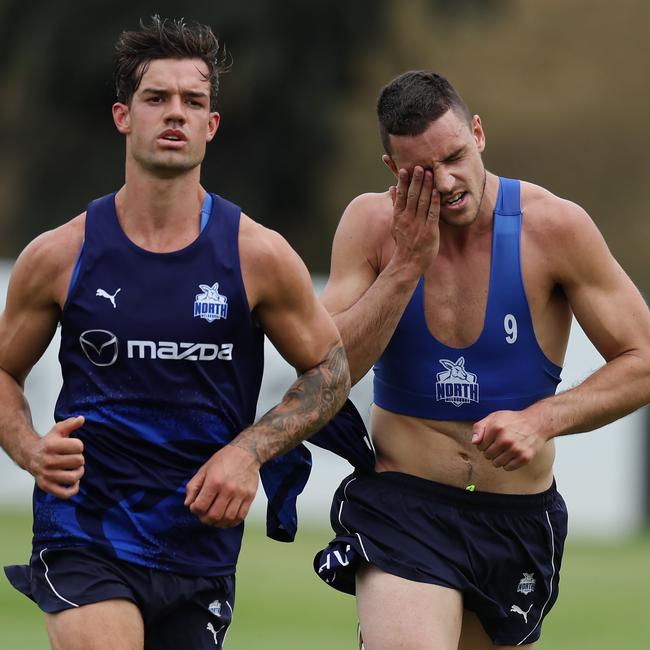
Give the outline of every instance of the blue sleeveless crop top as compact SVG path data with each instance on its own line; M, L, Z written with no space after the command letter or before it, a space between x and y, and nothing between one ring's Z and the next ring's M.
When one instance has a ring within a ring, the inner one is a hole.
M476 421L497 410L520 410L543 398L554 394L560 379L561 368L547 359L537 343L522 278L520 258L521 211L519 181L500 177L499 191L494 215L491 265L488 297L483 329L477 341L467 348L454 348L444 345L432 336L427 326L424 309L424 278L420 280L386 349L374 367L374 402L379 406L395 413L436 420L457 420Z
M75 433L84 443L85 472L78 495L64 502L36 488L34 496L34 548L92 545L117 558L158 569L193 575L226 575L234 572L244 527L220 529L204 525L184 506L185 484L210 456L253 422L263 369L263 334L251 314L241 274L238 243L240 208L216 195L207 195L200 236L182 250L160 254L146 251L129 240L118 223L114 193L88 205L84 243L61 319L61 344L59 356L64 382L55 409L55 421L78 415L85 416L85 425ZM295 505L284 506L301 491L309 474L309 452L301 446L290 454L289 462L277 458L262 468L270 479L265 486L275 509L273 524L290 538L295 524Z

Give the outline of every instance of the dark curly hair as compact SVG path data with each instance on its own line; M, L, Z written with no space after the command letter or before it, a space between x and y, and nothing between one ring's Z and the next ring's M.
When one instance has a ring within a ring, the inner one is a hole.
M219 82L219 75L229 70L231 65L231 57L221 45L210 27L196 22L186 22L184 18L174 19L163 19L155 14L148 25L140 20L140 31L123 31L115 46L116 51L114 64L113 77L118 102L129 104L152 60L169 58L174 59L196 58L204 61L208 68L208 73L205 78L210 84L210 110L215 111Z
M404 135L413 136L422 134L429 125L451 109L460 117L471 123L471 115L464 101L447 79L433 72L425 71L409 71L396 78L383 88L377 100L377 113L381 139L386 153L391 154L389 135Z

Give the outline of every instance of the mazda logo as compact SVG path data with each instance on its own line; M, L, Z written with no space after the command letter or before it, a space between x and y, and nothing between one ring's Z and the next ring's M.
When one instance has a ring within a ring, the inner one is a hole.
M97 366L110 366L116 362L118 355L118 341L116 335L109 331L100 329L85 330L80 336L79 339L82 350L90 362Z

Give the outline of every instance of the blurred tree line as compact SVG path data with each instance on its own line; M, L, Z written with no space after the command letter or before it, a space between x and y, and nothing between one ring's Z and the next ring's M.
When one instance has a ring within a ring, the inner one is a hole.
M222 77L219 106L223 121L203 168L203 185L238 203L255 219L282 232L305 258L312 271L327 272L332 235L344 206L359 192L384 190L392 180L383 166L374 115L375 99L382 85L406 69L431 68L449 77L473 110L481 115L488 139L485 162L495 172L536 182L588 209L617 257L642 289L650 290L646 249L650 241L649 130L650 89L646 70L649 52L650 3L640 0L619 0L616 4L586 0L533 2L529 0L351 0L345 4L322 0L261 0L205 2L138 1L0 0L0 40L5 48L0 64L0 256L13 257L36 234L79 214L89 200L118 188L123 180L124 145L113 126L109 110L114 98L111 77L113 45L121 30L133 28L153 13L208 22L234 57L233 71Z
M379 30L383 2L375 0L354 1L345 9L326 0L269 2L264 0L182 3L160 0L154 4L135 1L96 1L92 2L4 0L0 15L0 39L6 52L0 61L2 145L0 155L1 255L12 256L35 234L80 213L89 200L119 187L123 181L124 146L113 125L109 109L114 100L111 76L114 43L122 30L138 28L139 19L158 13L164 17L180 16L210 24L234 59L232 71L222 77L219 108L223 125L209 152L202 181L209 188L239 202L250 215L300 241L300 232L323 220L317 177L334 154L332 109L338 95L351 85L350 72L355 60Z

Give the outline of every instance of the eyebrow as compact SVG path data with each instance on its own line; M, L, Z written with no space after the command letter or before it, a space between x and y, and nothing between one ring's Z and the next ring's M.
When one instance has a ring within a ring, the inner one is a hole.
M455 150L441 161L442 162L447 162L457 157L463 153L467 147L463 146Z
M152 94L163 95L167 95L171 92L169 90L162 88L148 87L141 90L143 94L147 93ZM183 95L193 97L207 99L208 95L207 93L202 91L187 90L182 92Z

